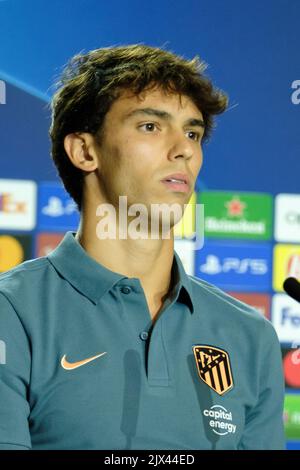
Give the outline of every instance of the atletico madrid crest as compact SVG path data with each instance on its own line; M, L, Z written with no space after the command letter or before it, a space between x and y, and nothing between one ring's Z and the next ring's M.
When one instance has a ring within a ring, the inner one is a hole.
M218 394L222 395L233 387L233 379L231 369L229 356L227 352L218 348L206 345L197 345L193 347L194 355L196 362L198 372L200 379L204 382Z

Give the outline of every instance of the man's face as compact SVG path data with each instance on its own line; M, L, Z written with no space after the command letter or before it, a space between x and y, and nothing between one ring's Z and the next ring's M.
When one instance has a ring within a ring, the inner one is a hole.
M112 105L105 118L101 141L98 147L99 167L96 171L103 199L118 208L119 196L127 196L128 207L135 203L143 203L151 212L151 204L169 204L178 203L182 206L188 202L193 192L196 179L202 165L202 154L201 141L204 131L202 114L189 97L176 94L166 94L163 90L156 88L145 92L138 97L125 90L121 95ZM184 190L180 191L170 184L161 182L165 177L181 172L189 177L189 187Z

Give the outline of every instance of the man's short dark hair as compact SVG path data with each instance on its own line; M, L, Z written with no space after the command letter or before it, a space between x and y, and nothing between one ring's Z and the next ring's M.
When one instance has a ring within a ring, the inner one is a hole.
M214 87L209 79L202 74L208 65L196 56L191 60L187 60L166 50L139 44L104 48L93 50L85 54L78 54L71 58L64 69L51 103L52 113L52 121L49 134L52 142L51 154L65 188L76 203L80 212L82 205L84 172L73 165L67 155L64 148L64 139L66 135L76 132L89 132L97 137L100 135L105 116L114 101L119 97L123 90L128 89L138 96L143 91L157 86L167 92L172 92L188 96L195 104L202 113L205 126L203 141L208 140L215 125L214 115L224 112L228 103L228 99L225 93Z

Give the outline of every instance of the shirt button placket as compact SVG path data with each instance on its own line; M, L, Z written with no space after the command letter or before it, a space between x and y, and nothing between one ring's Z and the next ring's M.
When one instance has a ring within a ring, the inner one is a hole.
M149 339L149 335L148 331L144 330L144 328L141 332L142 327L143 328L147 325L137 324L144 321L140 315L136 316L134 314L130 316L131 325L134 329L135 330L136 338L138 338L140 342L142 342L144 347L146 345L146 341ZM127 295L134 291L133 290L131 286L127 286L125 285L120 287L120 289L121 293Z
M146 341L148 338L148 332L144 331L140 333L140 336L141 340Z

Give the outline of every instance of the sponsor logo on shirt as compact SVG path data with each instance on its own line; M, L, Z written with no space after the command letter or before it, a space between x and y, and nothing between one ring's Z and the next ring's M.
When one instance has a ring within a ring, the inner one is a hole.
M228 434L234 434L236 431L236 425L233 423L232 412L229 412L227 409L220 405L214 405L209 409L205 409L203 412L204 417L209 419L209 425L214 433L219 435L224 436Z
M63 356L61 360L61 366L66 370L72 370L87 364L92 361L106 354L106 352L104 352L97 355L80 361L70 363L66 358L66 355Z
M272 196L267 194L241 193L237 193L217 191L205 191L199 194L199 201L205 205L205 235L218 238L237 238L263 240L270 240L272 236L272 211L273 203Z
M221 349L208 345L194 345L193 350L199 376L201 380L218 394L222 395L228 391L233 387L233 380L230 363L229 356L227 352Z

